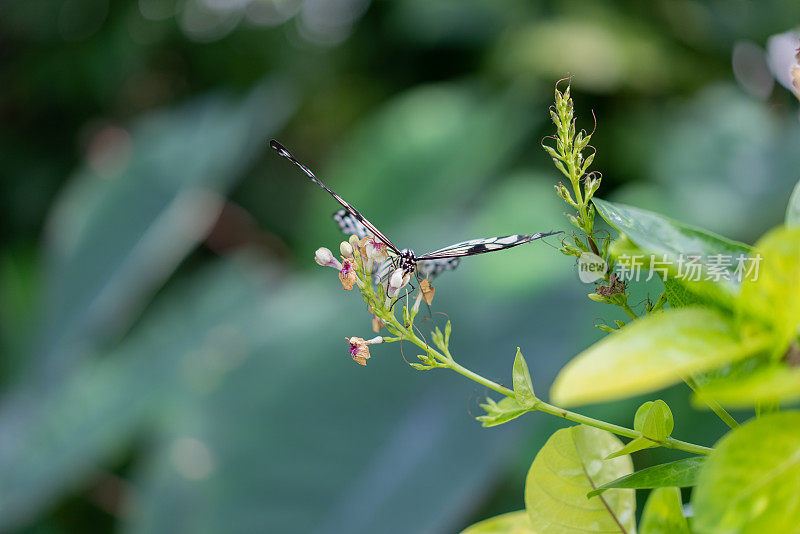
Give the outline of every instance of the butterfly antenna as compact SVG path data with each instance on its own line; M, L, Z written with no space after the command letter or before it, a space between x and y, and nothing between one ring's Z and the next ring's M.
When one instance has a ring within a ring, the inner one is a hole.
M309 178L320 186L327 190L328 188L317 179L313 172L306 166L294 157L294 155L283 145L273 138L269 143L271 148L275 150L281 156L287 159L301 169Z

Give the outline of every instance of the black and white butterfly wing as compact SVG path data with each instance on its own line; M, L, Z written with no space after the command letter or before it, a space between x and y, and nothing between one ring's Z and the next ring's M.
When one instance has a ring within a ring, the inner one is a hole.
M512 235L497 237L475 239L454 244L417 257L418 261L436 260L469 256L491 252L509 248L524 244L537 239L556 234L562 232L553 232L549 233L539 233L531 235L516 234Z
M393 245L389 239L382 233L355 208L346 201L317 178L311 170L299 161L280 143L273 139L270 142L270 147L277 151L279 155L287 159L297 166L315 183L327 191L339 203L360 223L370 232L368 233L381 241L391 250L398 254L401 252Z
M416 270L422 278L434 278L443 272L446 271L455 269L459 262L459 258L445 258L441 259L435 259L420 261L417 264Z
M355 235L360 239L367 237L372 235L364 224L354 217L350 212L345 209L340 209L333 214L333 218L342 232L347 235Z

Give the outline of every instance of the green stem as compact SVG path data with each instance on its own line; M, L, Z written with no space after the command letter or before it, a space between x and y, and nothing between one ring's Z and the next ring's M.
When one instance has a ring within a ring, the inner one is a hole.
M641 436L640 432L624 427L592 418L551 405L539 400L533 409L554 415L575 422L602 429L618 435L634 439ZM661 445L666 448L670 448L684 451L700 455L707 455L713 451L713 449L668 437Z
M627 302L622 302L620 306L630 318L635 320L638 319L638 316L630 306Z
M422 340L418 336L401 325L395 319L393 323L398 330L402 332L402 337L407 340L428 351L454 371L488 388L508 397L514 398L514 392L510 389L484 377L468 369L456 362L448 352L444 355L432 348ZM638 431L579 414L551 405L539 400L530 411L540 411L582 424L605 430L624 437L635 439L641 435ZM675 439L670 437L660 444L664 447L686 451L694 454L705 455L709 454L713 449Z
M695 381L692 377L686 377L684 380L686 384L690 387L697 397L701 400L724 422L732 429L738 428L740 425L726 410L713 399L703 394Z

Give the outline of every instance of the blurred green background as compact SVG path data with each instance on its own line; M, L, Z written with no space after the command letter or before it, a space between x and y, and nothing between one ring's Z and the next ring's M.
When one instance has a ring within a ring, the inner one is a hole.
M500 512L523 508L524 473L540 445L563 421L532 415L490 430L472 420L487 391L451 372L416 372L404 363L397 345L374 347L366 369L352 364L342 337L371 335L369 320L357 295L343 293L334 272L312 263L317 246L337 247L341 237L329 216L339 206L268 149L267 138L276 136L398 243L422 251L477 236L569 229L552 186L560 178L538 143L550 130L547 110L556 80L571 73L580 125L591 130L597 116L595 168L605 176L598 196L640 205L748 242L781 221L790 190L800 176L800 129L795 98L784 88L794 42L786 33L800 22L797 0L636 1L411 0L8 0L0 5L0 222L0 532L107 532L445 533ZM438 282L433 311L450 315L455 358L484 375L508 384L516 346L525 352L538 390L544 394L560 365L600 336L591 323L615 319L612 309L587 301L573 262L553 249L557 241L467 260ZM676 437L710 445L726 429L713 416L689 409L683 387L662 393L676 414ZM638 399L584 410L628 426ZM668 450L639 452L636 468L674 457ZM637 304L661 290L654 284L638 291ZM419 326L430 329L445 320L436 312Z

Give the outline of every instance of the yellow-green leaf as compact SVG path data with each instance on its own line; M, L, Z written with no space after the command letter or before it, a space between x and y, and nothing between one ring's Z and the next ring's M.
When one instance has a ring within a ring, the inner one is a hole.
M632 440L619 450L603 458L607 460L622 456L631 454L638 451L659 446L659 444L651 440L644 437L639 437Z
M651 314L632 323L613 336L608 336L573 359L558 374L551 391L551 397L555 403L562 405L574 405L623 398L660 389L679 381L684 377L712 369L755 353L765 345L765 336L741 339L733 322L720 312L711 309L688 307Z
M525 494L526 507L534 532L541 533L627 532L635 532L635 492L629 489L608 489L603 495L587 498L587 493L595 488L632 472L632 463L629 456L603 461L604 457L621 447L621 442L611 433L591 427L580 425L559 430L551 436L536 456L527 475Z
M769 232L757 242L753 257L757 262L759 258L757 275L748 278L743 282L740 296L737 303L737 316L743 328L749 327L753 318L760 320L770 331L773 336L775 355L781 356L792 338L797 335L797 328L800 323L800 227L788 228L782 227Z
M689 534L690 532L686 519L683 515L680 491L677 487L657 488L651 492L646 502L641 518L640 529L640 534Z
M513 367L513 389L517 403L522 407L531 408L535 404L537 400L534 393L532 381L527 364L518 346Z
M797 532L800 524L800 500L798 496L798 482L800 478L800 412L783 412L760 417L730 432L719 442L701 470L692 499L695 516L692 529L703 534L741 532L757 532L772 533Z
M674 421L672 413L666 402L660 399L646 402L637 410L634 421L634 429L642 433L642 436L651 440L658 442L663 442L670 436L674 428Z
M525 413L528 409L521 406L514 398L508 397L504 397L500 402L496 402L488 397L486 403L479 406L484 409L486 414L475 418L481 423L483 427L490 427L499 425L507 422Z
M707 404L703 401L704 397L711 398L724 406L735 408L744 408L753 406L757 403L794 402L800 399L800 368L787 367L782 363L767 366L744 375L716 379L703 386L699 393L692 397L693 406L701 409L708 408Z
M525 510L521 510L500 515L484 520L472 525L460 533L462 534L536 534L531 525L530 520Z

